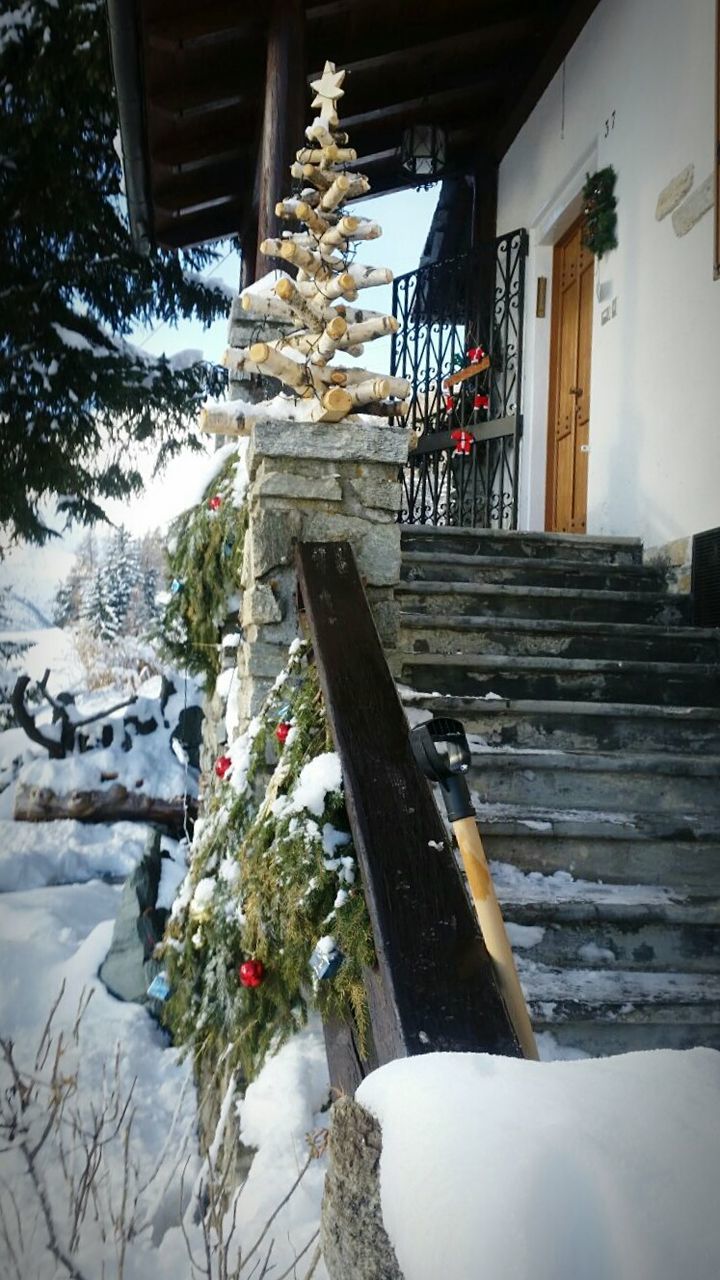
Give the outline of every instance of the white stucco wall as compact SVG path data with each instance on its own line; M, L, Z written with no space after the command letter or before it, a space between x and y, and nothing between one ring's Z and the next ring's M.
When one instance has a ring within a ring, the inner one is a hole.
M544 521L552 246L580 210L580 191L586 174L611 163L617 171L618 249L597 263L593 332L588 515L588 533L635 534L652 546L720 524L720 281L713 281L713 212L708 212L684 238L676 237L670 216L658 223L654 213L659 191L691 161L695 166L695 188L707 178L713 163L715 0L602 0L568 56L563 74L560 70L500 166L498 234L523 225L530 231L524 382L525 433L521 476L520 527L542 529ZM548 276L547 318L534 317L537 275ZM601 326L601 311L617 298L617 316ZM605 138L605 122L615 110L615 125Z

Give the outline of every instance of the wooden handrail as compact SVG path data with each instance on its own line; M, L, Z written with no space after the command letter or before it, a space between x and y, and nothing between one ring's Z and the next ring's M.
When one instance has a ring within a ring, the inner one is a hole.
M346 803L375 942L378 967L365 973L373 1040L369 1054L362 1058L350 1030L335 1024L325 1030L332 1085L351 1094L367 1071L395 1058L433 1051L482 1051L522 1057L473 911L428 784L412 756L406 719L376 631L350 546L346 543L302 543L296 551L302 603L309 627L332 736L341 761Z

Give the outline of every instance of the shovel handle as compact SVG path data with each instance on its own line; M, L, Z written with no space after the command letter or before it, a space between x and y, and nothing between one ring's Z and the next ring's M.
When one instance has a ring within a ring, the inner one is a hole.
M452 824L462 859L483 938L496 970L500 987L524 1057L533 1060L540 1059L537 1046L502 915L496 896L480 834L474 816L457 820Z

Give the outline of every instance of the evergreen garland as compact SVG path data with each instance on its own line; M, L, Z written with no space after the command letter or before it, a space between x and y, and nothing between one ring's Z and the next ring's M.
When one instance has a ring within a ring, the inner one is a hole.
M176 902L163 946L171 990L164 1017L176 1040L192 1051L196 1058L217 1061L220 1055L252 1080L270 1051L274 1051L305 1022L308 1006L354 1023L361 1045L367 1034L368 1018L362 968L375 962L372 936L340 790L327 793L322 817L293 807L292 794L305 766L331 747L315 667L306 663L305 646L295 641L288 666L244 738L232 746L233 774L221 781L214 778L205 821L198 827L190 872ZM320 937L332 936L345 959L334 977L314 982L308 961ZM247 958L261 961L266 972L262 985L248 990L239 983L238 966ZM278 759L275 731L279 719L292 722L292 730Z
M233 611L233 597L238 592L248 511L244 505L238 508L235 487L238 453L233 453L224 464L221 471L208 485L201 503L176 519L171 525L168 546L168 577L170 590L157 636L162 655L175 666L206 677L205 691L211 696L221 666L221 640L223 629ZM221 501L216 510L208 503L216 495Z
M605 253L617 247L617 217L616 213L617 201L614 192L617 176L615 169L610 165L588 176L583 189L583 212L585 220L582 238L584 246L599 258Z

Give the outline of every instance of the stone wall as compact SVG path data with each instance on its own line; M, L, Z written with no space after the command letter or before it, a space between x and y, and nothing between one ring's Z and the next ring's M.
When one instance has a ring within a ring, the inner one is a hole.
M249 520L241 582L243 594L241 618L243 641L238 654L239 715L244 724L254 715L283 665L288 645L298 633L297 592L293 549L298 541L347 541L352 544L382 642L389 648L396 642L398 625L394 588L400 578L400 528L396 520L401 496L400 469L407 457L408 438L405 429L367 423L314 424L260 420L253 426L248 453L249 489Z
M645 562L662 565L667 571L667 590L673 593L687 593L691 592L693 536L689 535L655 547L645 549Z

